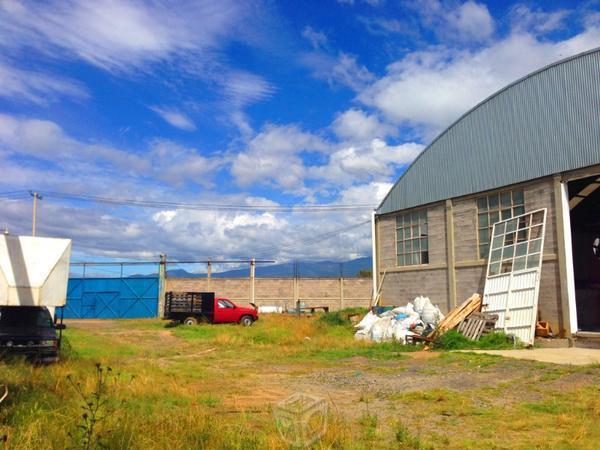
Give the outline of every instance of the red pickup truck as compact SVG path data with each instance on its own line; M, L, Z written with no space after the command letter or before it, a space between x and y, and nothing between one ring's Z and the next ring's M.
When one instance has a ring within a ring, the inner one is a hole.
M237 305L228 299L220 297L216 297L214 292L167 292L165 295L164 314L164 318L187 325L195 325L201 322L206 323L239 323L245 326L250 326L254 321L258 320L257 306L247 307L242 307Z

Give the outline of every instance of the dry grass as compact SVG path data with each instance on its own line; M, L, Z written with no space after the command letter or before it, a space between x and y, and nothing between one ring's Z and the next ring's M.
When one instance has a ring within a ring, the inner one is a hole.
M314 319L264 315L251 329L228 325L168 328L158 320L109 321L98 324L72 324L65 332L71 348L61 363L46 367L33 367L24 363L0 364L0 383L9 384L10 396L0 407L0 435L8 434L7 449L77 448L78 442L72 436L79 422L80 405L66 377L70 374L90 392L93 387L94 365L97 361L119 373L118 381L109 386L109 397L114 409L99 429L108 448L206 448L271 449L288 448L278 434L270 407L296 390L324 397L330 403L329 426L317 448L529 448L594 448L600 437L597 421L600 417L600 368L561 367L478 355L450 354L427 358L400 352L403 348L391 344L377 345L355 342L348 325L333 325Z

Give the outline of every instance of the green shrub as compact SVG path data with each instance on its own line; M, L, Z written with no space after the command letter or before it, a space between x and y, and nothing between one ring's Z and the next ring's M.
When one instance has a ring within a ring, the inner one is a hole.
M351 325L349 317L354 314L358 314L362 318L368 311L364 308L348 308L341 310L322 314L318 319L319 323L331 326L338 326Z
M456 330L450 330L442 335L437 337L434 343L434 348L442 350L455 350L478 349L513 349L516 345L513 337L507 335L503 332L496 332L485 335L478 341L472 341Z

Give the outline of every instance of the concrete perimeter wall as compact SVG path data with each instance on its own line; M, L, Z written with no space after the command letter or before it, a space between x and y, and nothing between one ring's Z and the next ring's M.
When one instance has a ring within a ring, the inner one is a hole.
M307 306L328 306L331 311L349 307L369 307L372 293L372 278L254 278L254 302L258 305L275 305L293 309L298 299ZM228 298L237 303L244 304L252 301L252 279L246 278L167 278L165 291L193 291L200 292L204 291L215 292L217 296Z

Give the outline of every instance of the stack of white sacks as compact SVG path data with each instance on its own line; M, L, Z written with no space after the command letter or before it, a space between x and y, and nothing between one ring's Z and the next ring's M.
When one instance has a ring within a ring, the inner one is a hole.
M412 303L409 302L406 306L394 308L379 315L375 314L371 311L354 327L358 330L355 335L355 340L369 340L375 342L385 342L396 341L400 343L406 343L406 336L411 335L420 335L425 329L434 327L444 316L438 307L433 305L428 297L416 297Z

